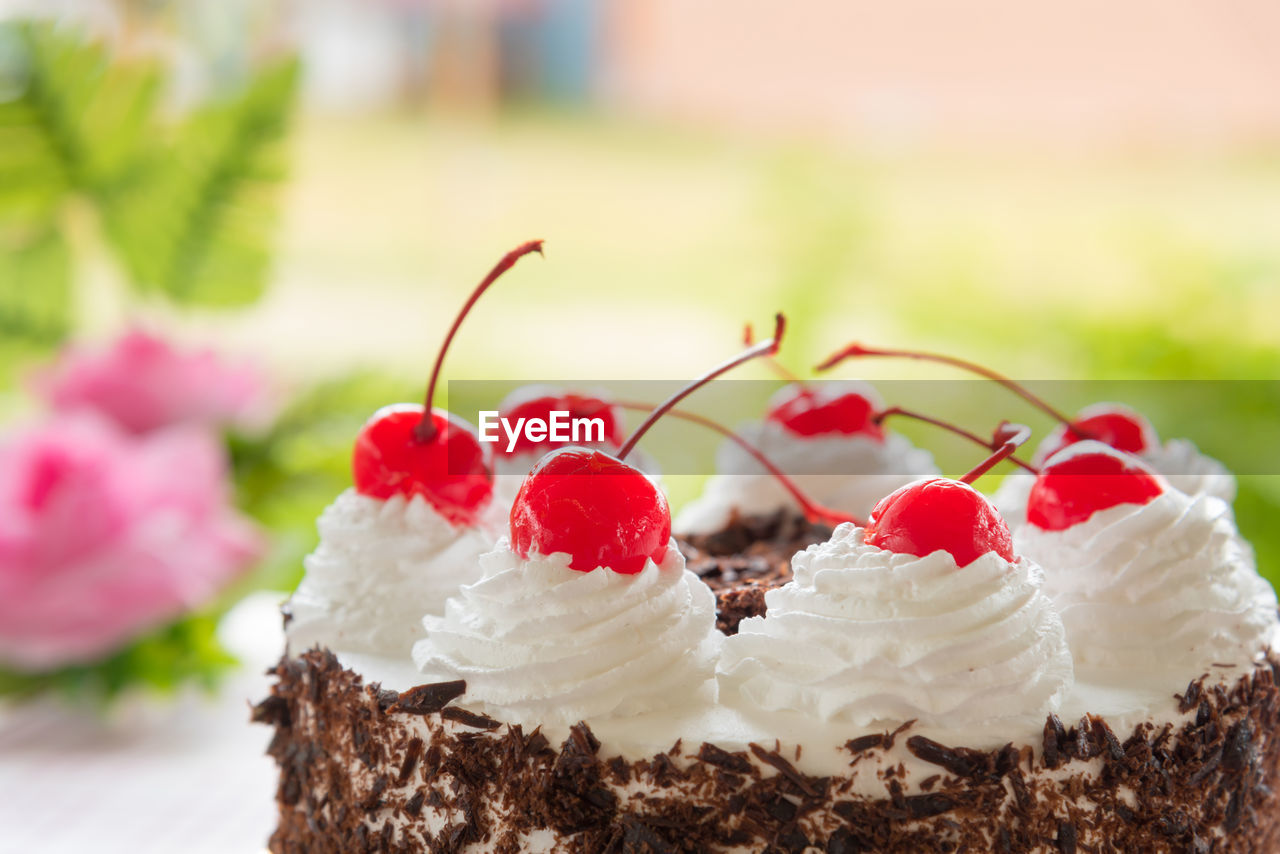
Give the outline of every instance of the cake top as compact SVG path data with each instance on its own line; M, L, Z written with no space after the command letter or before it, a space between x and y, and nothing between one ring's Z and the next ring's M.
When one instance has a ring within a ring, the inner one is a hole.
M1207 668L1251 664L1270 643L1276 626L1275 595L1260 577L1224 503L1217 498L1184 495L1150 460L1165 447L1196 460L1194 448L1161 442L1146 418L1117 404L1097 405L1071 418L1001 374L952 357L849 345L823 364L824 370L852 357L895 356L936 361L971 370L1005 386L1060 422L1030 464L1015 456L1031 430L1003 422L986 439L929 415L889 406L867 384L792 382L774 397L762 419L725 443L754 467L745 479L732 466L706 490L723 527L747 513L763 482L834 533L791 556L790 579L764 594L766 613L742 620L739 634L726 640L717 630L714 597L676 550L666 493L634 460L638 441L664 414L699 420L674 408L681 399L736 366L776 354L786 325L779 314L774 336L707 372L651 411L631 437L622 438L620 401L545 388L529 388L501 404L508 417L541 417L558 410L605 419L605 437L593 447L553 447L524 475L499 539L492 528L493 462L464 420L427 406L399 405L377 412L356 440L354 498L399 511L351 514L396 533L396 549L363 539L336 516L326 522L298 602L343 615L333 630L340 652L344 628L386 611L389 597L424 620L371 653L407 664L409 648L424 677L467 680L467 701L500 720L527 725L617 722L650 747L703 727L750 736L789 733L798 744L857 727L892 727L911 721L940 733L963 728L966 744L1001 739L1057 711L1149 714ZM989 453L983 462L956 480L939 476L930 456L883 427L888 416L915 416L969 437ZM972 483L1006 459L1031 472L1010 521ZM506 255L473 293L446 338L429 383L428 405L449 343L475 299L520 257L540 248L534 241ZM841 498L856 494L866 512L829 507L816 488L834 482ZM1204 468L1196 483L1217 490L1226 472ZM516 442L506 456L526 459L547 447ZM433 555L414 566L415 525ZM865 468L852 474L840 468L855 457ZM343 542L369 542L369 547L342 551Z

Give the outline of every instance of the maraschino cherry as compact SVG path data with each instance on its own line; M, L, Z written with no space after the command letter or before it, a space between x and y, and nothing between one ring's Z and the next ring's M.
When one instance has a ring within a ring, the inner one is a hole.
M1154 428L1146 418L1132 409L1116 403L1100 403L1085 408L1069 423L1061 423L1042 443L1037 452L1038 459L1046 460L1061 450L1076 443L1091 439L1130 454L1141 454L1160 444Z
M1158 436L1148 420L1133 410L1118 404L1102 403L1085 408L1074 418L1069 417L1011 378L978 364L948 355L908 350L873 348L854 343L837 352L816 367L818 371L827 370L848 359L860 357L896 357L935 362L959 368L1000 384L1059 422L1059 428L1043 442L1035 457L1042 460L1071 443L1090 439L1100 441L1126 452L1138 454L1143 453L1159 444Z
M880 500L873 509L864 536L865 543L893 552L923 557L939 550L947 551L962 569L989 551L1007 561L1014 561L1012 539L1008 526L989 499L972 487L971 483L1000 461L1010 456L1030 435L1030 429L1019 425L1003 425L996 433L1003 440L999 449L980 465L957 480L935 477L907 484Z
M771 401L766 419L781 425L791 432L806 437L836 434L864 436L877 442L884 442L884 430L876 419L877 410L876 395L869 385L862 383L843 382L836 384L811 384L785 387Z
M671 515L666 499L657 485L638 470L619 459L601 451L568 446L548 453L530 470L517 494L510 516L511 548L521 556L565 552L571 555L570 568L586 573L603 566L621 574L638 574L650 558L658 565L666 558L671 529Z
M1135 457L1097 441L1086 440L1070 445L1052 456L1043 466L1029 494L1026 516L1028 523L1045 530L1060 531L1085 521L1098 512L1124 504L1146 505L1164 491L1163 482L1151 469Z
M773 369L790 383L771 398L765 420L779 424L794 434L807 437L836 434L864 436L878 442L884 442L884 431L874 417L881 403L878 396L869 384L853 382L814 385L801 379L771 357L768 362ZM752 327L747 325L743 336L748 347L753 343Z
M510 537L513 550L526 560L532 554L569 553L571 569L586 572L605 566L621 574L638 574L649 560L661 565L668 552L671 528L670 510L662 491L645 475L624 461L650 427L683 398L720 375L752 359L777 353L786 324L781 314L777 316L774 337L754 346L688 384L649 414L614 456L597 450L569 447L552 451L536 464L521 485L510 514Z
M530 241L507 253L473 291L452 324L439 351L427 389L425 405L399 404L380 409L367 421L357 436L352 459L353 480L358 493L383 500L395 495L421 495L443 516L456 525L474 524L493 495L493 473L472 426L443 409L431 408L444 357L464 318L482 294L524 255L542 250L542 241Z
M620 446L624 438L622 418L616 407L596 396L571 392L563 392L543 386L533 386L516 391L503 402L499 416L512 424L519 419L538 418L548 422L553 411L568 412L571 419L587 418L601 420L604 426L603 433L604 442L614 447ZM539 449L551 450L568 444L548 442L536 443L522 430L510 452L502 445L497 446L496 453L513 456Z

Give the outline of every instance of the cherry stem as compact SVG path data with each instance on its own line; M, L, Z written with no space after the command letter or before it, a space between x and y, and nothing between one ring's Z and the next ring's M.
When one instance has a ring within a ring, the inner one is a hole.
M426 444L434 441L439 431L432 416L432 403L445 356L464 319L477 301L494 282L523 256L535 252L542 254L543 240L533 240L524 243L504 255L472 292L453 322L438 353L427 388L423 418L416 426L413 434L416 441Z
M624 443L617 454L618 459L624 460L652 425L684 398L712 380L740 365L761 356L772 356L778 352L785 329L785 317L779 312L775 317L775 329L773 337L750 347L742 353L705 373L671 396L656 408L651 411L649 415Z
M666 411L667 415L701 425L719 433L734 442L774 476L800 506L807 520L812 523L826 525L833 528L844 522L849 522L863 528L866 524L851 515L827 508L805 495L789 476L784 473L757 448L735 432L710 419L692 412L672 408ZM638 402L613 400L612 404L622 408L637 411L652 411L656 408L651 404Z
M998 449L989 457L959 479L962 483L971 484L1001 461L1012 456L1015 450L1029 439L1032 431L1027 426L1002 422L996 433L997 437L1004 435L1004 440Z
M782 378L796 385L802 389L807 388L807 383L775 358L770 358L766 360L770 368ZM743 346L751 346L755 343L753 327L748 323L744 325Z
M976 374L999 384L1050 416L1055 420L1064 424L1085 438L1093 438L1079 428L1070 418L1016 381L998 372L967 360L941 354L905 350L872 348L855 343L835 353L816 367L819 372L827 370L850 358L861 357L894 357L928 361L949 365Z
M895 406L883 410L872 417L873 423L881 424L891 416L900 416L923 422L948 431L971 441L992 451L999 450L1000 446L996 441L985 440L978 435L956 425L910 410ZM1038 474L1038 469L1017 457L1010 454L1007 460L1034 474Z

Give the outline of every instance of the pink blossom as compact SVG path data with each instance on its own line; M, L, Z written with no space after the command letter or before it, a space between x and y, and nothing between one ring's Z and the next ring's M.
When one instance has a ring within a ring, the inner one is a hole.
M225 459L219 441L206 429L182 426L132 437L98 415L79 414L58 417L0 438L0 665L26 670L42 670L100 659L139 635L205 603L254 560L262 544L257 531L229 506Z
M33 388L58 412L93 410L108 417L130 432L141 433L180 423L251 427L261 422L266 402L268 386L258 371L246 364L231 364L210 350L180 351L169 342L146 331L134 328L105 349L70 347L54 366L34 377Z

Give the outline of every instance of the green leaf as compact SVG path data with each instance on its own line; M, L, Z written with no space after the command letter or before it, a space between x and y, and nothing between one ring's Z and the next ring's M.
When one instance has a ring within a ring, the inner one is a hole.
M68 667L45 673L30 673L0 670L0 696L23 698L45 693L55 693L75 702L103 703L131 688L144 688L161 693L169 693L182 686L193 683L209 691L216 687L222 675L238 662L221 645L216 637L217 615L208 613L189 616L143 637L100 663Z
M71 261L68 247L59 233L50 227L29 235L18 233L14 229L0 230L0 366L8 367L18 364L26 358L52 351L67 335L71 321Z
M94 197L119 186L136 170L142 143L150 143L162 79L158 67L146 61L112 62L101 44L84 40L74 33L44 22L21 22L0 27L0 49L7 57L0 70L0 92L9 93L0 111L0 137L4 143L3 174L17 183L0 182L2 196L47 185L54 190L74 189Z
M250 302L262 293L269 270L271 239L277 215L276 191L284 173L282 147L299 75L293 58L265 67L236 98L208 106L176 124L159 122L158 107L164 79L154 62L116 60L101 44L85 41L74 32L43 21L0 24L0 249L44 240L43 233L63 227L67 202L78 197L89 201L137 290L156 292L182 304L233 306Z
M92 199L123 183L137 166L137 150L153 117L161 77L153 66L137 63L111 65L103 48L47 23L21 22L0 25L0 365L7 369L32 355L49 351L68 335L72 321L72 259L65 226L68 202L77 195Z
M269 269L271 241L277 217L276 192L284 174L283 142L297 85L298 65L292 58L263 69L239 97L197 112L151 151L145 168L105 197L105 228L138 286L160 293L181 304L234 307L256 299L264 288Z

